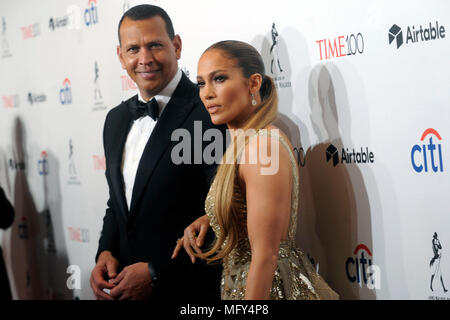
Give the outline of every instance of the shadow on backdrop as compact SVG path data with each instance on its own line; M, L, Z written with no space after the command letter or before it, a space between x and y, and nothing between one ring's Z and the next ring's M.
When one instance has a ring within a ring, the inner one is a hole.
M252 44L259 49L265 62L266 73L272 76L278 86L280 113L275 125L288 135L294 148L300 171L300 188L297 233L297 243L305 252L329 285L340 294L340 299L376 299L375 291L369 289L364 281L370 281L369 276L360 266L349 264L347 258L354 257L354 251L359 244L363 244L372 251L373 246L372 235L372 216L366 185L360 169L357 164L344 164L340 163L335 166L326 160L327 150L331 144L339 151L343 148L351 148L351 119L347 91L343 77L334 64L318 65L313 68L307 64L310 60L307 43L298 31L287 28L280 35L273 25L271 33L253 38ZM294 89L291 85L292 72L286 43L284 37L297 39L295 51L291 48L291 56L304 60L300 62L302 72L296 80ZM310 108L310 119L299 119L294 113L297 108ZM305 123L309 120L318 141L313 146ZM354 282L358 272L360 284ZM365 253L367 260L374 258ZM337 93L339 97L339 106L336 102ZM379 201L378 192L374 200ZM347 145L343 146L343 137ZM302 96L303 91L307 98ZM339 128L344 128L342 133Z
M35 166L31 164L25 151L26 141L26 130L20 118L16 118L14 128L14 158L12 167L15 171L14 194L14 202L16 213L16 219L7 237L10 272L15 299L73 299L72 292L67 289L66 282L67 278L66 269L68 265L62 217L61 196L58 162L52 153L45 154L45 160L41 159L38 163L38 170L43 179L44 201L44 210L39 213L34 202L27 180L28 169L34 170Z
M11 229L9 246L10 260L16 296L14 298L19 300L40 299L45 299L45 290L38 253L39 244L36 239L40 231L39 216L28 185L26 176L27 172L26 165L28 161L25 151L26 139L26 133L21 119L16 117L14 127L14 160L16 172L14 186L14 204L16 215L15 221Z
M310 198L303 201L311 201L314 210L308 212L310 222L314 227L315 234L310 233L314 238L314 246L311 250L320 262L320 272L333 288L339 292L341 299L376 299L375 291L367 288L368 274L357 262L349 262L348 258L354 256L357 245L362 244L373 250L371 218L371 209L365 183L360 169L356 163L342 163L341 159L327 156L327 152L331 153L329 148L332 144L342 158L342 150L352 149L350 129L352 125L347 92L344 79L337 67L330 63L325 65L318 65L311 71L308 89L311 111L311 120L314 131L319 140L318 144L308 148L306 155L307 159L303 177L309 181L311 187ZM339 106L336 102L336 94L339 94ZM366 260L373 258L366 252ZM335 82L339 84L339 92L337 92ZM369 266L367 260L365 269ZM359 279L360 285L355 283ZM342 140L346 141L345 147ZM340 120L338 114L342 115Z
M44 202L44 210L40 213L43 232L39 236L39 243L43 244L42 256L45 263L47 274L52 276L47 277L47 294L49 299L74 299L73 292L68 289L66 282L69 276L66 271L69 265L65 240L64 226L62 213L61 192L59 173L59 163L56 156L50 150L46 154L47 168L45 174L43 174Z

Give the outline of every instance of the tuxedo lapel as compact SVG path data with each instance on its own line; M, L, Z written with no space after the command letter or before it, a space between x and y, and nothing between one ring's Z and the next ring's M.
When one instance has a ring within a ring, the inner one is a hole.
M130 209L130 214L132 214L141 197L144 190L150 178L160 159L167 149L171 141L171 136L173 131L181 126L184 121L189 114L193 107L193 97L196 93L195 88L184 74L169 102L162 113L160 118L157 122L147 143L140 161L136 176Z
M112 191L119 204L121 214L124 219L128 221L128 209L125 196L124 187L124 182L122 172L122 164L123 152L125 145L127 136L132 125L132 120L128 104L130 100L124 103L125 104L120 113L115 118L116 122L112 124L111 134L112 136L110 148L110 158L107 164L110 174Z

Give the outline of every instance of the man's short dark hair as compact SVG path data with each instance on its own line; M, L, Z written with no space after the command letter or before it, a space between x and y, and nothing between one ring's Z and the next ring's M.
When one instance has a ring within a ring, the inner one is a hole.
M164 21L166 26L166 30L168 35L171 40L174 40L175 34L172 22L169 16L165 10L160 7L152 5L146 4L142 5L138 5L131 8L124 13L119 23L118 28L118 32L119 44L121 44L120 32L120 28L123 21L126 17L134 21L145 20L156 16L160 16Z

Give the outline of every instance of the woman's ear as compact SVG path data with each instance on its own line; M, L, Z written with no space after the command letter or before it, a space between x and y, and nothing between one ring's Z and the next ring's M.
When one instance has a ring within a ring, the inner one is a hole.
M260 92L259 91L261 87L263 79L261 74L257 73L255 73L249 77L249 85L250 93L256 94Z

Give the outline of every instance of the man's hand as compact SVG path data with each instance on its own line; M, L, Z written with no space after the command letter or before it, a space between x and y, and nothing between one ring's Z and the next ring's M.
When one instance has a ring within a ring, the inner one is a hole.
M141 300L148 299L152 295L153 291L152 281L148 266L148 263L140 262L128 266L122 270L122 271L116 278L111 281L114 287L110 292L111 298L122 300L128 299L135 300Z
M112 300L113 298L102 290L105 289L110 289L114 288L114 284L105 280L106 277L110 279L116 277L117 273L117 269L119 264L117 259L113 257L110 251L103 251L99 256L96 265L92 271L90 279L90 284L95 296L99 300Z

